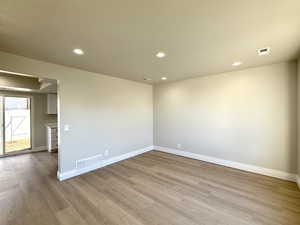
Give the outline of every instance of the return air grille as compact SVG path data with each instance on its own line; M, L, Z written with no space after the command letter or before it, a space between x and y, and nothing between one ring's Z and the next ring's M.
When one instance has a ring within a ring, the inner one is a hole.
M76 160L76 169L81 169L92 166L100 162L102 158L102 154L100 154L90 157L78 160Z

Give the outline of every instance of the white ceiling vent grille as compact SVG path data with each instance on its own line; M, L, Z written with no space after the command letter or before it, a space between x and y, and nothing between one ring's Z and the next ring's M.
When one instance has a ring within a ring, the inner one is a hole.
M100 162L102 158L102 154L98 154L100 155L97 155L90 157L78 160L76 160L76 169L81 169L92 166Z
M270 47L266 47L266 48L259 49L258 51L258 55L260 56L269 55L270 53Z

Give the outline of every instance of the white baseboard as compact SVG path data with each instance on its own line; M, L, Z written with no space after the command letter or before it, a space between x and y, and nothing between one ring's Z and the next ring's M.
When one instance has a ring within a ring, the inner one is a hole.
M0 158L5 157L11 156L15 156L25 154L37 152L44 151L48 150L47 149L47 147L45 146L40 146L38 147L34 147L31 149L27 150L23 150L11 152L4 155L1 155Z
M154 146L154 149L157 150L164 152L181 156L194 159L212 163L225 166L242 170L255 173L287 180L296 182L296 174L289 173L277 170L265 168L247 164L231 161L217 158L198 154L179 150L165 147L158 146ZM300 183L299 176L297 181L300 188Z
M300 189L300 177L295 174L285 172L278 170L271 169L247 164L231 161L213 157L198 154L170 148L158 146L150 146L145 148L134 151L118 156L108 159L102 161L97 164L81 169L76 169L62 173L61 174L58 170L57 175L58 179L61 181L83 174L103 167L112 164L144 153L152 150L156 150L185 157L203 161L225 166L238 169L245 171L251 172L281 179L296 182Z
M33 147L32 150L34 152L39 151L43 151L47 150L47 146L39 146L37 147Z
M98 163L88 167L81 169L76 169L62 173L61 174L58 170L57 175L58 179L61 181L80 175L86 173L103 167L120 161L139 155L152 150L154 149L154 146L150 146L145 148L130 152L125 154L101 161Z

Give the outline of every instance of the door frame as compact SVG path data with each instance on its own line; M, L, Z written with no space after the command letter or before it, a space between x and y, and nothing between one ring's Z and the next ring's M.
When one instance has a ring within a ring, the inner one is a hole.
M29 95L21 94L13 94L1 93L0 91L0 96L4 97L3 98L2 104L3 110L3 124L1 128L3 133L2 142L3 153L2 157L5 156L14 155L20 153L25 153L31 151L33 147L33 119L32 121L33 115L33 96ZM25 98L29 99L30 103L29 102L30 118L30 147L25 149L18 150L12 151L8 153L5 150L5 97L14 97Z

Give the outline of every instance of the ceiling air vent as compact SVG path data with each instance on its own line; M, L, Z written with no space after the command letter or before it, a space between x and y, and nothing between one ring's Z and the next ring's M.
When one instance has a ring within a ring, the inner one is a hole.
M258 54L259 56L268 55L270 52L270 48L268 47L264 48L258 50Z

